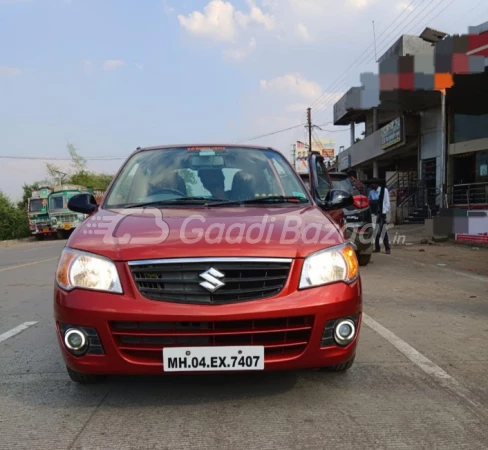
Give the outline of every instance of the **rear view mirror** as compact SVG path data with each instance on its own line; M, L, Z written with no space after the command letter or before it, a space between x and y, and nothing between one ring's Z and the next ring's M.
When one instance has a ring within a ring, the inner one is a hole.
M353 205L354 200L352 195L346 191L340 190L335 190L333 189L328 192L324 206L328 210L336 210L346 208Z
M190 164L193 169L208 168L220 168L224 167L224 158L221 156L207 155L209 156L193 156L190 161Z
M85 214L89 215L97 211L98 207L95 197L89 193L82 193L76 195L69 199L68 204L68 209L74 212L79 213Z

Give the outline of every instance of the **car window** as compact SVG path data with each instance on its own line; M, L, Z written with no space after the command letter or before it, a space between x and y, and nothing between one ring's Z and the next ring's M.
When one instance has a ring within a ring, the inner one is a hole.
M354 196L359 195L359 192L352 183L350 179L345 177L336 177L332 175L331 176L332 182L334 189L343 190L347 192L348 192Z
M322 200L325 200L331 188L331 187L328 175L324 167L325 166L318 161L316 163L316 170L318 181L318 185L317 187L319 195Z
M175 201L183 197L202 197L226 200L247 200L267 196L298 196L309 200L310 197L299 181L298 176L280 153L274 150L233 147L220 147L216 148L206 147L182 147L167 149L143 150L133 155L126 163L107 194L104 208L122 208L127 205L155 201Z

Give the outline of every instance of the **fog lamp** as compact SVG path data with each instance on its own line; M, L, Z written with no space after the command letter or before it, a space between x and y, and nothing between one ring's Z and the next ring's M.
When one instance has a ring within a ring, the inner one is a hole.
M346 320L339 321L335 327L334 335L334 339L338 345L343 346L347 345L354 339L355 335L356 329L355 325L353 321L349 319L344 319Z

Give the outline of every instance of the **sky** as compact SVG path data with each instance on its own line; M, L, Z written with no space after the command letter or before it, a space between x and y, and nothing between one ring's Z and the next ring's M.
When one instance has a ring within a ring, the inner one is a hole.
M336 148L350 146L349 128L332 126L333 104L351 87L360 85L360 72L376 72L373 25L376 33L377 56L381 55L403 34L419 34L427 25L448 33L465 34L468 27L488 21L487 0L130 0L0 0L0 190L15 200L22 194L22 184L46 178L45 162L51 158L68 158L66 143L73 143L93 171L115 173L128 155L140 146L192 143L247 142L251 144L272 146L288 156L293 142L306 139L304 124L307 107L312 107L312 121L321 127L315 131L318 139L335 139ZM69 170L69 162L53 160L64 170ZM290 127L297 127L284 132L269 134ZM258 139L248 140L265 134L271 135ZM103 162L92 158L111 158Z

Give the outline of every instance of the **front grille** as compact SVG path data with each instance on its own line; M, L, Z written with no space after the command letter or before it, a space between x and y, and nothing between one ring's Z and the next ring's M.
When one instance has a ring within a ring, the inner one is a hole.
M252 320L208 322L113 322L109 324L112 335L119 351L126 357L137 362L150 362L162 364L162 349L168 347L233 346L259 345L265 347L265 353L266 361L297 357L304 351L309 341L313 326L314 316L293 317Z
M61 215L55 215L51 216L53 217L59 222L66 223L70 223L75 222L78 220L78 216L75 214L63 214Z
M130 269L135 283L140 293L145 297L152 300L196 304L212 304L217 305L243 302L267 298L279 294L284 288L290 271L291 261L287 260L272 261L255 259L251 261L236 261L214 260L194 262L180 262L174 260L170 263L152 263L144 264L130 263ZM211 292L200 284L206 281L201 275L211 269L214 269L224 276L217 279L224 284L216 292Z

